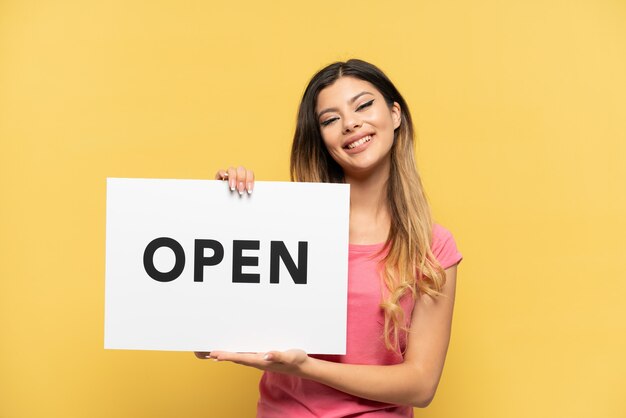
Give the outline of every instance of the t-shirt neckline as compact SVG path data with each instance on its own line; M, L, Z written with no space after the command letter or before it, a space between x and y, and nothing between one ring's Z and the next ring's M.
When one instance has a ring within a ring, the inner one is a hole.
M349 243L349 251L352 252L369 252L378 251L382 249L385 245L385 242L379 242L381 243L367 244L355 244Z

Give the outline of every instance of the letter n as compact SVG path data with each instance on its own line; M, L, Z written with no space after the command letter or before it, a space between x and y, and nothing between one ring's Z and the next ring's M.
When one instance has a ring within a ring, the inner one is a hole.
M285 266L289 272L295 284L307 284L307 266L308 242L298 242L298 265L295 264L283 241L271 241L270 260L270 283L279 283L280 260L282 260Z

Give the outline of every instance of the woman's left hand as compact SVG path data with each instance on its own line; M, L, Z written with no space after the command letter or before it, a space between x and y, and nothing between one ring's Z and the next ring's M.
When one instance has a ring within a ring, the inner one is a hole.
M292 349L284 351L272 351L264 353L236 353L220 351L202 352L195 352L197 358L204 359L212 359L216 361L229 361L234 363L257 368L257 369L290 374L297 374L301 371L301 367L310 359L305 351L298 349Z

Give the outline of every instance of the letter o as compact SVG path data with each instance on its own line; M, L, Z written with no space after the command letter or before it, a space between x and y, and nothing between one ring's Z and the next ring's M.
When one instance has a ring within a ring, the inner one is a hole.
M153 279L160 282L169 282L174 280L180 276L184 270L185 260L185 255L182 246L174 239L166 237L161 237L155 239L148 244L144 252L143 260L144 268L148 275ZM171 271L167 272L161 272L156 269L153 260L154 254L160 247L168 247L174 252L175 258L175 264Z

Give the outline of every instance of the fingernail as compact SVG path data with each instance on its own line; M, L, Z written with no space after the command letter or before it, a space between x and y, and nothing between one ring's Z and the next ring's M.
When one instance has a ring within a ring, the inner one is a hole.
M235 190L236 183L234 179L230 179L229 181L229 185L232 192L233 191Z
M241 182L239 184L238 190L240 195L242 195L244 190L244 184L245 183Z
M270 353L268 353L264 355L263 359L267 361L271 360L271 356L272 357Z
M252 183L250 182L248 183L247 184L247 190L248 194L251 194L252 192Z

